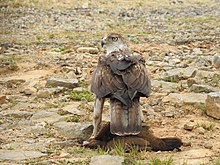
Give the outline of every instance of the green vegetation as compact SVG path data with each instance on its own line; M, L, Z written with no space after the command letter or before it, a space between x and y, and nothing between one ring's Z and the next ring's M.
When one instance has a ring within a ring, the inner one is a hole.
M150 165L174 165L174 161L173 158L170 157L164 160L162 160L158 158L154 158L147 164Z
M198 122L197 127L203 127L205 130L210 131L214 131L215 127L215 123L207 122L202 122L204 123L199 123Z
M70 122L80 122L80 117L76 115L72 115L74 116L69 116L65 118L65 121Z
M85 100L89 102L92 101L94 101L95 97L91 92L83 90L84 91L80 91L74 90L70 92L70 98L74 100L79 101Z
M198 106L200 110L202 115L205 115L206 113L206 108L205 103L199 103Z

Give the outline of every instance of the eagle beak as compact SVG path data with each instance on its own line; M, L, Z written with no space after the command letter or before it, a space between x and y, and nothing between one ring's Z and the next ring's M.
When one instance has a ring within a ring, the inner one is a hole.
M106 46L106 41L101 40L103 41L101 41L101 45L103 48L105 44Z

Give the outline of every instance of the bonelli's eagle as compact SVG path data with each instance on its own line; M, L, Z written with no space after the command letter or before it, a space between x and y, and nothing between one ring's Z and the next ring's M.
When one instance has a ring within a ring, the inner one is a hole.
M124 38L120 34L112 33L103 38L101 45L106 49L106 54L99 57L98 64L94 72L92 79L91 87L91 91L95 93L96 99L94 109L94 118L93 123L94 127L92 136L91 138L96 136L101 123L103 106L105 98L110 98L110 109L111 113L110 126L110 133L121 136L128 135L136 135L140 133L142 128L141 123L140 97L148 97L150 93L151 89L151 85L149 77L147 70L145 66L145 61L142 56L136 55L132 55Z

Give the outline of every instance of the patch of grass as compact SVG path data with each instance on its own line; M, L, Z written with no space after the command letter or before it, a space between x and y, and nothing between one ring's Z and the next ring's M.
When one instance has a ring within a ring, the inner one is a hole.
M202 115L205 115L206 113L206 108L205 103L199 103L198 106L200 110Z
M175 76L171 76L164 79L164 80L168 82L178 83L179 81L177 77Z
M86 152L86 149L82 147L78 147L72 150L68 151L68 153L73 154L82 154Z
M62 110L61 108L60 111L59 109L57 113L62 116L66 115L71 114L70 112Z
M160 158L154 158L151 160L150 161L148 164L149 165L174 165L174 161L173 158L170 157L164 160L158 159Z
M64 54L72 52L72 50L68 47L61 47L56 51L59 52L62 54Z
M94 94L91 93L91 92L83 90L84 91L80 91L74 90L72 92L71 90L70 97L70 98L74 100L79 101L85 100L89 102L92 101L94 101L95 97Z
M64 103L61 102L57 103L47 103L45 104L45 108L55 108L62 107L66 104Z
M210 123L212 122L207 123L203 122L205 123L197 123L197 127L203 127L205 130L210 131L214 131L215 127L215 123Z
M209 165L220 165L220 158L219 158L212 163Z
M65 121L70 122L80 122L80 117L76 115L72 115L74 116L69 116L65 118Z

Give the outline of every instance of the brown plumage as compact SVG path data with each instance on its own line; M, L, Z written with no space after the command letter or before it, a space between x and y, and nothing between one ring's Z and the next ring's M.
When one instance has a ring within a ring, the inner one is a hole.
M100 147L105 149L109 149L117 147L117 145L121 145L127 151L128 151L134 147L136 147L140 150L153 151L171 151L175 149L178 149L183 145L182 140L176 137L171 137L159 138L154 135L152 130L145 124L143 124L141 131L138 135L132 136L134 135L124 136L119 136L115 135L110 132L110 124L108 121L106 124L105 122L95 138L90 140L84 145L85 147L94 148Z
M110 34L103 40L102 45L106 45L107 54L100 57L92 78L91 90L96 94L96 101L94 109L94 125L93 138L96 135L101 121L102 108L104 103L104 98L110 98L111 119L110 126L110 130L112 134L121 135L135 135L141 132L141 116L139 99L142 96L148 97L150 93L150 82L145 64L143 57L139 56L134 56L131 54L125 41L119 34Z

